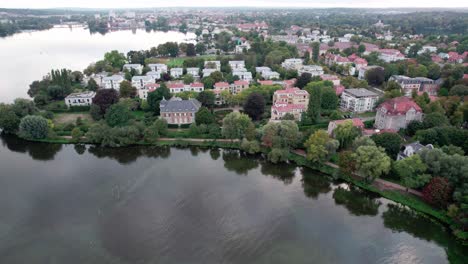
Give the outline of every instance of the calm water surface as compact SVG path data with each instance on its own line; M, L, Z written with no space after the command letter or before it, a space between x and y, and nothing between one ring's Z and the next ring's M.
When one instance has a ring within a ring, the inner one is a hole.
M136 50L147 49L169 41L176 42L184 42L187 38L192 39L196 35L192 33L184 34L177 32L147 32L141 29L134 32L128 30L112 32L102 35L98 33L92 34L83 28L55 28L48 30L16 34L6 38L0 38L0 102L11 102L16 98L21 97L28 98L27 91L31 82L40 79L52 69L65 68L81 71L91 63L103 58L104 53L114 49L126 54L129 50Z
M50 145L24 142L15 138L2 136L0 148L0 263L235 263L447 263L451 260L466 263L468 250L455 242L445 228L391 202L350 187L343 183L332 182L324 176L310 170L290 165L276 166L265 162L260 157L244 156L236 151L222 150L137 147L121 149L106 149L92 146Z

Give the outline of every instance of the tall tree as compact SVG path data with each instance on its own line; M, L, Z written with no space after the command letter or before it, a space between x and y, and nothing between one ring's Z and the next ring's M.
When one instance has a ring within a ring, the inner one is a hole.
M326 131L322 130L318 130L310 135L309 139L305 142L304 146L306 147L307 153L307 159L312 161L321 163L325 161L335 152L339 145L339 141L330 138Z
M156 115L160 115L160 101L164 99L168 101L171 97L171 95L170 91L165 84L166 83L162 83L160 87L154 91L149 93L148 94L147 100L149 107Z
M247 135L252 128L252 126L254 130L255 128L250 118L245 114L237 112L232 112L225 116L224 120L223 118L222 134L225 138L232 139L241 139L245 137L250 140Z
M263 96L258 93L251 93L247 98L247 99L244 105L244 109L245 113L249 115L253 120L259 120L262 116L264 112L265 106L265 101L263 97Z
M303 88L310 82L311 82L312 78L311 74L309 73L302 73L297 80L295 86L302 89Z
M126 62L126 58L124 54L123 53L119 53L117 50L113 50L104 54L104 61L108 63L113 67L120 70Z
M102 89L98 90L94 98L93 99L93 104L99 106L101 116L103 116L111 105L117 103L119 99L118 94L118 92L114 89Z
M355 154L356 166L357 171L368 181L372 182L376 178L380 177L380 176L389 172L391 165L391 160L385 153L383 148L379 147L371 146L362 146L357 149Z
M372 135L371 138L376 144L378 146L382 147L385 151L392 159L396 159L398 153L400 149L400 147L402 140L400 136L398 134L394 133L390 133L384 132L386 133L376 134Z
M136 88L132 86L132 83L128 81L125 80L120 83L120 87L119 92L120 97L125 98L133 98L136 96L137 92Z
M203 91L198 94L197 99L202 105L211 109L214 105L215 101L215 94L211 91Z
M406 188L407 192L409 188L416 188L423 187L427 183L428 183L432 176L425 174L427 167L423 162L418 154L416 154L401 160L396 161L394 164L394 169L397 175L399 176L402 183Z

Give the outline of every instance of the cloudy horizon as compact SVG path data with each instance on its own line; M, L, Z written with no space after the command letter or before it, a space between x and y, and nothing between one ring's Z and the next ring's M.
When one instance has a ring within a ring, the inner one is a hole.
M224 3L218 0L200 0L196 1L182 0L163 1L153 0L135 0L131 1L117 0L45 0L41 1L33 0L16 0L4 3L0 3L0 8L31 8L35 9L44 8L104 8L108 9L117 8L147 8L170 7L274 7L285 8L289 7L294 8L300 7L321 8L335 8L339 7L350 8L424 8L442 7L443 8L468 7L468 1L460 0L447 0L443 2L432 0L400 0L388 1L354 0L336 0L332 2L324 0L296 0L292 1L280 0L239 0L235 2Z

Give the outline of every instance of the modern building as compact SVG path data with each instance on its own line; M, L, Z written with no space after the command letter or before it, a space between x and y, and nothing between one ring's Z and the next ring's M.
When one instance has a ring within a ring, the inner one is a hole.
M378 99L378 94L375 93L367 89L363 88L351 89L346 89L342 92L340 106L342 110L349 111L356 113L359 113L373 110Z
M168 69L167 65L159 63L155 64L150 64L146 65L152 70L150 71L155 71L163 73L165 73L169 70Z
M132 82L132 86L138 89L142 89L145 85L152 83L154 83L154 81L152 77L147 75L145 76L133 76L132 79L131 84Z
M161 79L161 72L155 71L150 71L146 73L146 76L149 76L153 81L154 82L155 82L160 79Z
M124 77L120 75L114 75L106 77L105 76L102 80L102 83L105 89L118 89L120 88L120 84L123 80L124 82Z
M275 121L280 120L288 113L292 114L296 120L301 120L302 114L303 112L307 111L308 106L309 102L309 94L306 90L302 90L298 88L287 88L289 89L279 90L275 91L273 98L273 105L271 109L271 120Z
M170 75L175 78L180 78L183 74L183 68L171 68L170 71Z
M194 99L184 100L178 97L173 97L169 100L164 100L166 99L161 100L160 105L160 110L161 118L165 119L168 124L176 124L180 125L185 124L192 124L195 120L195 114L201 106L201 104L198 100Z
M303 74L303 73L307 73L311 74L312 77L317 76L323 75L324 73L323 69L321 66L315 65L304 65L298 69L298 74L299 76Z
M282 67L288 70L299 70L303 65L303 60L298 58L292 58L288 59L284 59L286 60L281 64Z
M234 70L232 73L233 76L238 76L240 80L251 81L252 81L252 73L243 69L245 70Z
M151 83L144 86L144 87L138 90L138 95L140 99L142 99L146 100L148 96L148 93L152 92L159 88L160 86L160 85L155 83Z
M93 98L94 98L96 93L92 91L87 91L89 92L77 93L73 93L69 95L65 98L65 103L67 107L78 106L90 106L92 103Z
M132 69L136 71L137 74L141 74L143 70L143 65L139 64L124 64L123 66L123 70L126 70L131 71Z
M387 129L398 130L404 128L406 128L409 123L413 121L423 121L423 113L421 108L411 99L407 97L397 97L380 104L377 108L376 120L375 121L374 126L379 129Z
M196 67L190 67L185 70L188 72L186 73L191 75L195 78L201 77L199 75L200 69Z
M204 90L204 85L201 83L196 82L196 83L187 84L187 85L183 83L170 83L168 84L168 88L170 91L170 92L174 94L186 91L200 92Z
M245 62L243 61L230 61L228 62L230 67L233 72L236 71L240 71L245 70Z

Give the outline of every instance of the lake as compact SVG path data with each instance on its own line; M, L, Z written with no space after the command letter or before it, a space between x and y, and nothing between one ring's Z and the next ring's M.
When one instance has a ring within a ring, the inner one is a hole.
M459 245L444 227L390 201L330 179L312 170L288 164L274 165L257 156L248 156L232 150L191 148L147 147L134 147L114 149L80 145L61 145L26 142L11 136L2 136L0 147L0 263L245 263L449 263L449 258L454 262L467 263L468 248Z
M31 82L40 79L52 69L66 68L81 71L91 63L103 58L105 52L112 50L118 50L125 54L129 51L147 49L169 41L174 42L183 42L187 39L194 39L195 33L184 34L179 32L147 32L143 30L125 30L112 32L102 35L98 33L90 34L89 30L79 27L77 28L53 28L49 30L20 33L6 38L0 38L0 102L10 103L17 97L28 98L27 91Z

